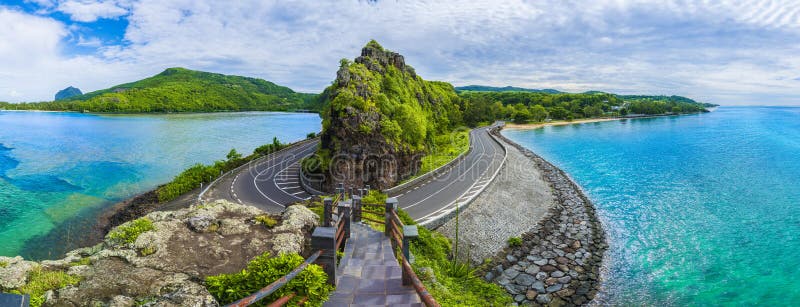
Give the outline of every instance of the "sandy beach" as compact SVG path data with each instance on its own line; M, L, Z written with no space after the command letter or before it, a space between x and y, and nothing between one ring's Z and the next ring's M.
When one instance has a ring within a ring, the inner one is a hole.
M574 124L611 121L617 120L628 119L628 118L616 117L618 118L600 118L582 119L570 121L563 121L565 120L540 123L521 124L507 123L503 129L515 129L519 130L536 129L548 126L558 126Z

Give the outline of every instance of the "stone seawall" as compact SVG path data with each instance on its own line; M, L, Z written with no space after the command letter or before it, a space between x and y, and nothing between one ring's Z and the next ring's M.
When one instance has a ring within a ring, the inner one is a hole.
M524 305L583 305L589 303L597 294L600 284L600 270L603 254L607 247L604 232L595 212L593 204L584 194L579 186L564 172L531 151L506 138L496 129L492 133L533 161L544 178L549 184L556 201L545 217L539 220L537 226L522 235L522 245L514 247L508 247L496 255L495 260L500 263L484 272L484 279L493 281L502 286L512 295L517 303Z

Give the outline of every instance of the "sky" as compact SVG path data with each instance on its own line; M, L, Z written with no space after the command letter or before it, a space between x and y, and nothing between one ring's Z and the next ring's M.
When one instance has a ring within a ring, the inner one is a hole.
M595 90L624 94L661 94L686 96L700 101L728 105L800 105L800 2L795 0L733 1L670 0L648 1L603 0L583 1L557 0L523 1L510 0L468 1L393 1L137 0L0 0L0 101L51 101L57 91L71 85L87 92L151 76L170 66L262 78L302 92L320 92L333 81L341 58L355 58L370 39L375 39L385 47L399 53L427 80L443 80L458 86L475 84L535 88L551 88L572 92Z

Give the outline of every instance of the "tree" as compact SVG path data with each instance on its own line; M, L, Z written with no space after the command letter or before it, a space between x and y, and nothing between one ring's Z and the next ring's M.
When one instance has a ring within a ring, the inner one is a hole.
M567 119L568 116L571 116L570 112L563 108L563 107L557 106L559 107L554 107L549 110L549 113L552 118L557 119Z
M234 148L228 153L226 157L227 157L228 161L234 161L242 158L242 154L238 153Z
M530 108L530 112L531 116L532 119L537 122L541 122L545 120L548 116L549 115L546 109L541 105L534 105L534 106Z

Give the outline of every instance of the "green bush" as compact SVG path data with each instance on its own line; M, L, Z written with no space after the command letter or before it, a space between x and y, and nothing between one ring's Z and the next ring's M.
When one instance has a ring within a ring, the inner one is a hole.
M26 294L30 295L30 306L35 307L42 306L45 300L44 296L47 291L62 288L71 285L77 284L81 279L79 276L70 275L62 271L51 271L36 267L28 273L28 282L15 290L8 291L11 293L18 294Z
M118 227L109 233L108 236L111 240L121 243L125 243L129 244L134 243L140 234L149 231L156 229L151 220L146 217L144 217L135 220L126 225L122 225Z
M450 259L451 251L451 243L447 238L437 232L429 230L423 227L419 227L419 237L412 241L410 249L416 260L412 265L417 275L424 275L418 270L423 267L430 267L436 276L435 284L431 279L422 280L427 289L442 306L506 306L512 303L512 298L499 286L474 276L474 269L463 263L455 263ZM409 225L416 224L414 220L403 211L398 209L398 214L404 224Z
M307 139L311 139L316 137L316 133L312 132L310 133L308 133L306 137Z
M510 237L512 238L508 238L507 242L509 247L517 247L522 245L522 239L519 237Z
M278 221L266 214L262 214L264 215L259 215L254 218L256 222L264 225L268 228L272 228L276 225L277 225Z
M206 286L210 293L222 304L227 304L248 296L286 275L304 262L304 258L295 253L291 254L284 254L277 257L270 257L269 252L252 259L246 269L238 273L210 276L206 278ZM305 306L321 306L328 296L333 287L327 284L327 275L320 266L311 264L293 279L271 295L261 300L258 305L264 306L289 293L297 293L297 296L290 301L286 306L296 306L301 296L309 298Z
M386 201L388 197L388 195L379 191L380 190L369 190L367 194L362 199L362 204L385 204Z

